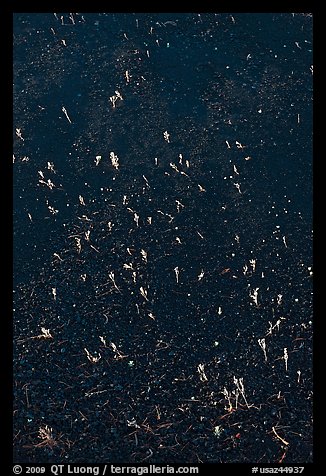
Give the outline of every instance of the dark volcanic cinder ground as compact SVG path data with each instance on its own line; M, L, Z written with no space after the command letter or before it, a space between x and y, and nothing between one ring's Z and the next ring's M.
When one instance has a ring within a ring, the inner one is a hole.
M312 459L312 17L306 14L14 14L14 442L15 462L44 463L143 462L160 464L211 462L311 463Z

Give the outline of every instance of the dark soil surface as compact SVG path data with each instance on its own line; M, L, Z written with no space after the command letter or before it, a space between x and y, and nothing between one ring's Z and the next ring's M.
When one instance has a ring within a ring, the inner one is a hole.
M312 463L312 16L307 14L130 14L14 14L14 460L19 463L180 463Z

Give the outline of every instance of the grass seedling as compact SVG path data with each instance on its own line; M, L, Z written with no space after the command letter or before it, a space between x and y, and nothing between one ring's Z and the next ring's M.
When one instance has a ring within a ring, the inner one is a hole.
M258 292L259 288L255 288L252 292L249 292L249 295L257 307L259 307L258 300Z
M101 358L101 354L100 354L97 356L95 356L91 355L89 351L85 348L84 349L84 350L88 359L91 363L97 363Z
M40 427L38 432L38 436L40 440L42 441L34 446L36 447L48 447L52 449L56 446L58 445L58 441L53 437L53 429L47 425L44 426L46 427Z
M284 348L284 351L283 356L285 364L285 369L287 373L288 370L288 353L287 348Z
M119 169L119 160L118 156L113 153L115 152L110 152L110 156L111 162L113 167L117 170Z
M113 270L112 272L109 273L109 277L113 284L116 290L120 293L121 293L121 292L117 285L116 284Z
M177 267L175 267L174 270L176 278L177 285L179 282L179 268Z
M218 425L214 427L213 431L214 437L215 435L218 439L220 437L223 431L223 428L219 425Z
M78 237L74 237L75 239L77 250L78 253L80 253L82 249L81 243L81 239Z
M146 301L149 301L147 297L147 290L142 287L140 287L140 292L143 297Z
M267 361L266 344L265 340L263 337L262 339L258 339L258 343L259 345L262 349L264 354L265 360L266 363Z
M163 134L164 140L169 143L170 143L170 136L168 132L169 131L164 131Z
M247 407L248 408L250 408L250 406L247 401L245 394L245 391L243 382L243 378L236 379L235 375L233 379L234 383L241 394L244 400Z
M114 353L114 358L120 360L118 359L123 359L127 357L127 356L123 354L123 353L119 351L116 345L112 342L109 344L112 349Z
M222 392L225 398L227 399L229 407L225 409L230 413L231 411L232 413L233 408L230 396L230 394L226 388L224 386L223 392Z
M143 261L146 263L147 263L147 252L145 250L141 249L141 253Z
M23 141L24 141L24 138L22 136L21 130L20 128L16 128L16 133L17 137Z
M256 268L256 260L254 259L250 259L249 262L252 268L252 272L255 272Z
M199 372L199 377L201 382L207 382L208 380L208 379L204 371L204 364L199 364L197 368L198 374Z
M135 212L134 215L134 220L138 228L139 224L139 220L140 216Z
M201 270L200 274L198 276L198 281L199 281L203 278L205 273L204 270Z
M234 185L237 189L240 194L242 194L240 187L240 184L238 183L233 183Z
M69 116L65 107L63 105L62 110L62 111L65 115L69 123L72 124L72 122Z

